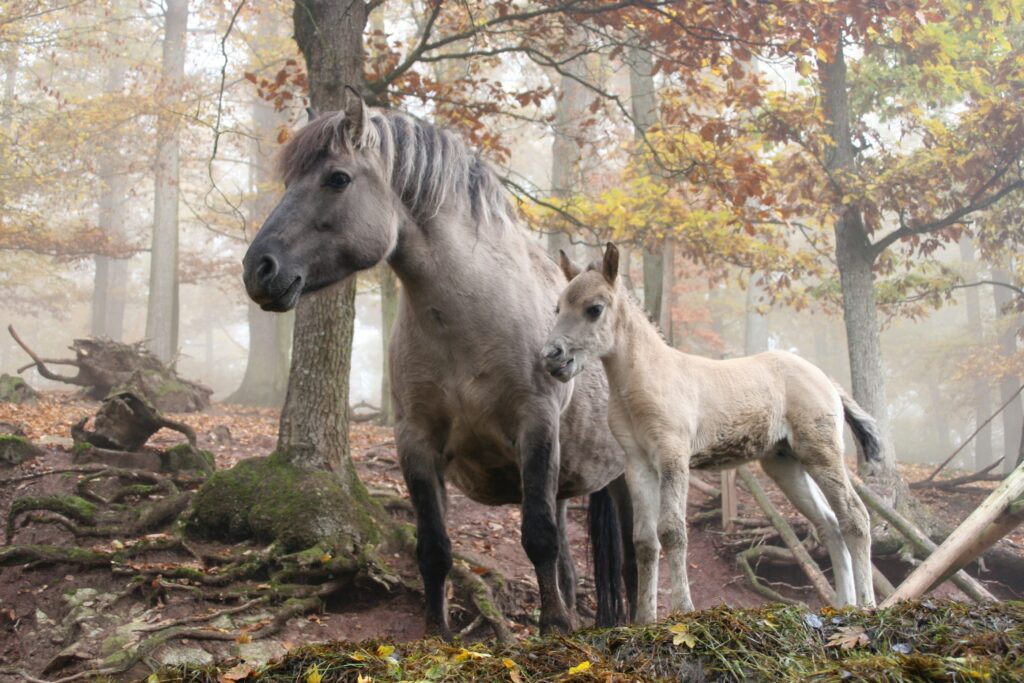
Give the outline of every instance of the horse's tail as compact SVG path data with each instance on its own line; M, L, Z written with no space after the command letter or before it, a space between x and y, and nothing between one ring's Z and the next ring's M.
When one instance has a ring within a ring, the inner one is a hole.
M596 626L601 627L608 627L623 623L626 619L623 604L623 552L621 530L616 507L607 486L589 495L588 515L589 535L596 588L597 605Z
M862 454L866 461L880 462L882 449L881 434L875 419L870 415L851 397L847 394L843 388L836 384L836 388L841 398L845 420L850 427L857 441Z

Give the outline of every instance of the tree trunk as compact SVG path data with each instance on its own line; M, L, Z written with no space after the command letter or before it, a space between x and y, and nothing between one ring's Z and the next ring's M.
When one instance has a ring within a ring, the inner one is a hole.
M398 282L396 276L387 263L383 263L379 266L381 319L381 331L383 343L381 396L380 403L381 410L380 423L384 425L393 425L395 416L391 399L390 380L389 343L398 310Z
M1003 453L1005 457L1003 464L1004 472L1012 471L1018 463L1018 456L1021 449L1022 427L1024 423L1024 408L1021 397L1017 396L1003 411ZM1017 338L1021 323L1019 314L1012 312L1004 313L1004 307L1010 302L1011 296L1008 288L997 286L992 289L999 322L999 342L1001 353L1007 361L1016 354ZM1001 377L999 382L1000 398L1004 402L1014 394L1020 385L1020 377L1008 372ZM998 282L1013 283L1011 263L1007 263L993 269L993 279Z
M95 258L95 273L92 300L91 335L121 341L123 336L123 324L127 292L127 260L98 254ZM99 174L103 186L99 201L98 224L112 242L117 243L123 239L125 218L124 205L127 183L117 164L118 157L115 153L104 154L100 161ZM105 90L107 94L120 93L124 86L126 69L122 61L114 59L109 65ZM117 149L119 140L111 140L111 149Z
M291 369L286 398L280 421L278 453L292 464L305 469L330 469L337 474L347 492L353 495L362 490L350 458L347 415L354 315L355 281L354 276L337 285L301 298L296 310ZM311 104L318 112L335 111L343 108L346 84L360 89L363 83L363 32L366 22L366 5L360 0L338 3L328 0L308 0L296 4L293 16L296 41L305 58L309 75Z
M633 120L635 135L642 153L646 133L657 121L657 101L653 75L654 71L652 54L637 44L629 44L626 51L626 61L629 67L631 113ZM664 260L659 248L644 248L643 254L644 307L657 320L661 319Z
M980 294L978 287L969 287L965 291L968 331L979 345L984 342L984 331L981 317ZM978 377L973 380L973 411L976 425L980 424L990 416L992 411L991 393L988 378ZM991 464L993 460L992 434L991 426L986 426L978 432L973 442L974 450L974 470L980 470ZM975 251L971 238L965 235L960 240L961 259L968 268L972 269L973 280L977 280Z
M836 192L833 201L836 258L840 276L853 394L856 401L876 419L883 435L882 462L869 469L864 461L859 462L863 472L876 482L877 491L886 491L895 504L907 490L899 474L889 432L887 409L878 317L875 298L873 265L875 258L863 222L861 210L855 203L842 204L841 192ZM850 113L841 30L836 28L835 55L831 62L818 61L822 104L832 144L825 152L826 167L831 177L841 185L845 176L852 176L856 169L850 126Z
M146 338L152 353L167 363L176 355L178 343L179 308L178 243L179 161L179 116L173 109L180 97L179 89L183 82L188 14L188 0L167 0L163 46L161 84L162 105L158 119L158 144L154 173L155 177L153 229L151 249L149 297L147 311Z
M763 352L768 350L769 336L768 317L759 311L759 299L764 288L755 282L756 274L751 273L746 293L745 316L744 353L750 355Z
M582 154L580 139L582 133L580 125L588 110L592 97L584 84L589 81L585 56L578 56L563 64L556 96L555 120L553 126L551 179L551 190L554 197L564 200L573 197L581 187L579 166ZM569 235L563 232L548 234L548 251L557 260L559 250L563 249L573 257ZM574 50L578 48L583 38L581 29L576 29L569 35L567 49Z

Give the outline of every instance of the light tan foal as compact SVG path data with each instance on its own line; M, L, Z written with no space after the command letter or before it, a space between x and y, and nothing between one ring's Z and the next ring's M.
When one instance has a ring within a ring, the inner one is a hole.
M588 363L600 358L610 383L609 425L626 453L626 475L633 507L634 533L639 579L636 619L641 623L655 620L659 549L665 549L671 573L673 611L693 609L687 577L686 503L689 469L728 469L757 459L794 505L815 525L829 552L835 577L837 604L875 605L870 554L869 514L851 485L843 458L843 421L846 417L866 458L880 459L880 441L875 421L814 365L788 352L771 352L730 360L714 360L683 353L669 346L618 281L618 250L609 243L602 262L582 272L562 253L562 267L570 282L559 298L556 323L543 350L545 366L554 377L569 383Z

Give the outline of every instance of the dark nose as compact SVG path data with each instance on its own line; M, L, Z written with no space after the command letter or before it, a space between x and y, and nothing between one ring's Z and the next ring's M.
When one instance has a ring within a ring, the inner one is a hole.
M258 262L255 272L256 281L260 286L265 287L272 283L279 271L279 265L277 259L273 256L269 254L264 254Z
M565 353L565 346L560 342L552 342L547 345L544 350L545 359L554 360L561 358Z

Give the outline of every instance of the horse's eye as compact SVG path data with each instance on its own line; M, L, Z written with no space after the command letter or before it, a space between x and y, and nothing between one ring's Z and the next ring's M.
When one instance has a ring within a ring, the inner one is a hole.
M326 186L335 190L341 190L348 186L351 182L351 177L346 173L342 171L333 171L327 178L325 182Z
M556 316L560 314L560 308L557 304L554 310L556 315Z
M604 306L600 304L595 304L586 308L585 313L591 320L597 320L600 316L604 310Z

